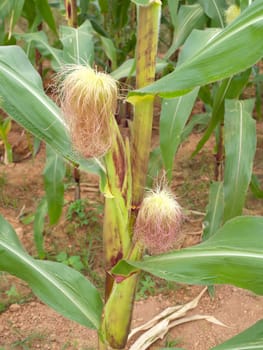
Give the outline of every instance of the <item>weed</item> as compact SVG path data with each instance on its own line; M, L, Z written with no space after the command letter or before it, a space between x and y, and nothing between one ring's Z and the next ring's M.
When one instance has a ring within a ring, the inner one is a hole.
M21 332L17 329L14 328L15 333L17 333L21 339L16 341L11 344L11 349L20 349L27 350L34 349L35 347L36 342L41 342L46 339L46 335L39 333L33 333L23 338L22 336L22 332Z
M154 295L156 291L155 286L156 288L156 286L155 282L151 276L146 274L142 274L141 279L140 277L139 283L137 289L136 296L136 300L145 299L150 295Z
M165 348L170 349L175 347L176 346L181 342L180 339L173 339L173 340L168 336L166 340L165 341Z
M176 283L171 281L166 281L162 279L154 277L151 276L145 273L142 273L138 284L136 295L136 300L146 299L149 296L160 294L164 295L168 294L172 291L176 291L180 288L179 284Z
M30 290L26 288L24 290L24 286L19 282L15 280L13 276L11 276L6 273L2 272L1 274L0 272L0 313L6 310L11 304L15 303L22 304L29 301L30 300L32 295Z
M20 296L20 295L17 290L16 286L12 284L9 290L8 290L4 293L12 300L17 300Z
M87 226L95 226L99 224L101 215L102 215L103 209L102 205L99 204L91 205L87 199L78 199L70 204L67 211L67 220L74 223L75 228Z
M78 271L80 271L84 269L84 265L81 260L81 257L77 255L71 256L70 256L65 252L61 252L57 255L56 256L56 260L64 264L72 267Z

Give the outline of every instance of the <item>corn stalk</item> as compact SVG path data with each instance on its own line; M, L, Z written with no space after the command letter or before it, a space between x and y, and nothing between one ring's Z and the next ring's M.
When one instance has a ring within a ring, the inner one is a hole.
M154 97L148 97L134 103L134 119L132 127L132 149L130 154L128 142L124 143L116 125L116 137L110 151L105 157L105 161L107 173L107 186L103 234L106 274L105 297L106 301L99 333L99 349L124 349L129 333L138 275L133 275L123 280L110 275L110 269L122 258L137 260L141 258L142 252L139 246L133 247L131 236L132 236L133 226L137 211L143 196L145 183L147 174L148 162L151 145L153 110ZM136 59L136 88L143 87L154 81L161 2L151 0L147 6L138 6L138 25Z

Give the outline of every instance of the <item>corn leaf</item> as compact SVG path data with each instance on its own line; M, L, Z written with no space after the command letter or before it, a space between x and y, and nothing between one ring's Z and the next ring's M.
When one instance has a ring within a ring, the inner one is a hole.
M222 27L223 29L224 25L224 11L226 7L226 1L224 0L209 0L211 1L203 0L199 0L199 2L202 6L203 7L205 12L209 18L210 17L213 21L212 24L214 25L212 26Z
M254 100L247 100L243 101L233 100L226 100L225 125L224 131L225 157L224 188L224 199L225 203L224 212L224 222L235 216L241 215L244 204L247 190L251 181L253 161L256 149L256 127L255 122L252 117L252 113L254 105Z
M181 137L183 130L191 112L195 102L198 92L198 88L185 95L172 99L163 99L162 104L162 110L160 120L160 146L164 163L166 170L168 179L171 180L172 176L173 165L174 157L179 146L181 142Z
M178 10L179 0L168 0L167 2L171 18L172 25L175 27L176 27L178 19Z
M260 320L255 324L251 327L247 329L243 332L234 337L227 341L217 346L212 348L211 350L259 350L263 349L263 320Z
M180 6L179 12L178 12L176 25L174 29L173 41L171 46L163 58L169 58L184 42L194 28L200 28L203 26L205 17L202 8L198 3L194 5L184 5Z
M41 54L45 57L50 57L53 69L57 72L62 65L65 64L63 57L63 51L54 47L49 44L48 39L46 33L42 31L37 32L30 33L16 34L16 38L21 39L22 39L28 44L26 49L27 55L32 47L32 46L38 49Z
M39 12L41 15L41 16L48 25L51 30L56 34L57 34L57 29L55 20L50 7L48 3L48 0L35 0L36 7Z
M202 235L203 240L207 239L215 233L220 226L222 221L223 216L224 204L223 190L223 186L222 182L213 182L210 186L209 198L209 202L208 205L206 209L206 215L203 222L204 226L203 237Z
M246 69L256 63L263 55L263 43L262 39L263 23L263 4L262 0L256 0L238 17L229 25L207 42L204 46L200 45L198 50L194 56L185 61L171 73L156 82L141 89L130 92L130 100L138 99L140 94L158 94L163 97L174 97L182 95L196 87L226 78Z
M263 279L262 275L263 263L263 217L256 217L242 216L230 220L212 236L204 242L196 246L152 257L145 257L141 262L126 261L122 261L113 268L112 273L119 275L128 275L139 269L146 271L154 275L165 279L182 283L206 285L223 284L231 284L248 289L258 294L263 295Z
M48 206L46 197L43 197L37 207L34 217L34 223L33 227L34 233L34 241L38 256L38 258L43 259L44 259L46 255L44 245L44 234L43 236L45 221L45 217L47 216L48 210Z
M26 129L38 138L43 140L66 159L84 170L102 174L99 166L92 161L87 161L76 154L72 148L67 127L62 117L62 113L56 105L44 92L40 77L31 64L22 49L17 46L0 47L0 95L3 101L2 107L9 115Z
M199 142L194 152L193 151L193 156L197 154L208 140L216 127L223 119L224 113L225 112L224 105L226 98L231 99L238 98L248 81L252 69L247 69L247 70L233 77L228 78L222 81L219 86L213 98L211 119L205 132L203 136Z
M62 158L49 147L47 147L46 150L47 157L46 158L46 163L45 168L43 173L44 179L45 192L47 197L48 209L48 213L50 224L52 225L57 223L61 215L64 203L64 185L63 181L66 171L65 167L65 163Z
M63 55L64 63L69 64L87 64L92 65L94 60L94 52L93 33L93 29L89 21L87 19L79 28L75 28L67 26L60 26L60 38L62 42L63 46Z
M63 264L54 262L37 260L28 255L21 245L15 232L10 224L0 215L0 269L14 275L28 283L36 295L45 303L64 316L85 326L91 328L98 328L102 310L102 301L97 290L83 275Z
M250 188L254 196L259 199L263 199L263 189L262 191L261 186L258 177L254 174L252 174L250 186Z
M111 71L111 75L114 79L119 80L125 77L128 77L135 76L135 60L133 59L128 59L115 70L112 73ZM162 71L163 69L167 67L168 63L165 61L157 58L156 65L156 72L158 73Z

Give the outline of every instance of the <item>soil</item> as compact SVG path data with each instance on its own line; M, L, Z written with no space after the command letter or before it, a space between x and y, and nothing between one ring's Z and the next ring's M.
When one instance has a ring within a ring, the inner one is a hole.
M0 314L0 349L48 349L53 350L72 349L97 349L97 333L64 318L45 305L35 297L25 283L3 272L0 276L0 303L4 311ZM188 314L212 315L225 324L225 327L202 320L195 321L180 325L171 330L163 339L151 346L151 350L166 347L181 347L187 350L207 350L239 333L262 318L263 298L248 291L225 285L215 287L215 297L211 298L207 292L202 297L197 307ZM14 122L10 136L10 142L13 146L15 162L9 165L0 164L0 212L13 226L23 244L32 255L36 255L32 234L32 223L26 225L21 219L34 212L40 199L44 195L42 173L45 162L45 149L43 144L36 157L32 159L29 138ZM209 184L214 174L213 140L209 141L203 150L192 160L190 156L201 136L200 132L195 132L181 147L176 157L176 168L174 172L174 180L172 185L185 212L186 218L182 234L178 242L178 247L190 246L201 242L202 220L207 202ZM175 284L169 286L155 280L156 286L161 286L153 292L146 289L143 300L136 301L132 327L142 324L167 307L185 303L196 297L203 287ZM74 200L74 183L71 176L68 177L65 196L66 204L60 223L53 228L45 227L45 247L52 259L60 252L66 250L70 255L77 254L83 243L80 239L87 228L79 226L78 234L73 236L70 229L77 222L69 222L65 210ZM81 174L81 196L88 199L90 204L101 203L97 177ZM263 139L263 124L258 122L258 147L254 171L261 181L263 178L263 157L262 153ZM249 191L244 212L253 215L263 215L262 199L257 201ZM104 268L95 258L91 265L95 273L89 275L87 268L85 272L99 288ZM97 234L101 229L101 214L96 211L97 219ZM100 241L96 239L94 248L98 257L101 246Z

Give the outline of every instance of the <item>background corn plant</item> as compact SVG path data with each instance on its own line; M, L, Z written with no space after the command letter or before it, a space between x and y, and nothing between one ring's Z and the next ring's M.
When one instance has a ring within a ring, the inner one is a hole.
M183 138L190 112L198 96L205 102L207 113L198 119L208 125L203 137L198 146L196 152L200 150L215 129L220 136L220 128L224 125L224 175L211 185L204 234L205 242L197 246L158 256L146 257L140 262L121 261L115 266L113 272L126 277L138 270L143 270L165 279L192 284L209 284L228 283L263 294L263 282L261 274L263 263L262 246L263 217L241 217L247 190L251 180L256 141L255 119L251 118L255 100L241 100L240 96L251 75L251 68L263 55L262 31L263 25L263 1L240 1L242 14L229 25L225 24L224 11L228 4L224 1L191 1L183 3L167 0L173 28L173 40L163 60L157 62L157 72L169 66L172 72L151 84L143 86L129 93L128 101L135 106L146 98L158 95L162 98L160 133L160 151L168 177L172 178L174 156ZM24 51L19 46L1 46L0 51L0 93L5 111L19 123L48 145L48 159L46 170L54 173L49 187L61 182L64 172L54 172L54 165L61 157L83 171L94 172L100 176L102 187L105 182L105 173L98 163L81 158L73 151L66 126L59 108L44 92L41 78L33 67ZM99 329L103 304L98 292L92 284L79 273L62 264L34 259L25 252L11 226L1 216L0 227L0 268L25 280L42 300L62 314L88 327ZM79 28L64 26L58 30L41 10L42 16L54 32L58 32L62 45L59 49L52 47L42 32L30 33L19 35L28 45L33 43L40 52L50 58L55 70L65 63L93 63L95 54L93 42L94 28L87 18ZM111 63L112 76L119 79L135 75L133 56L117 68L124 58L114 58L113 51L105 51ZM261 321L245 333L215 349L226 349L247 344L258 335L263 326ZM114 23L108 29L109 33L117 26L124 27L127 22L126 13L133 4L125 2L123 24ZM100 2L100 8L104 17L110 16L111 2ZM149 0L133 1L137 7L149 6ZM183 47L175 61L171 58L183 43ZM218 28L199 30L209 24ZM16 20L24 8L17 8ZM80 3L81 21L85 17ZM51 11L46 2L46 11Z

